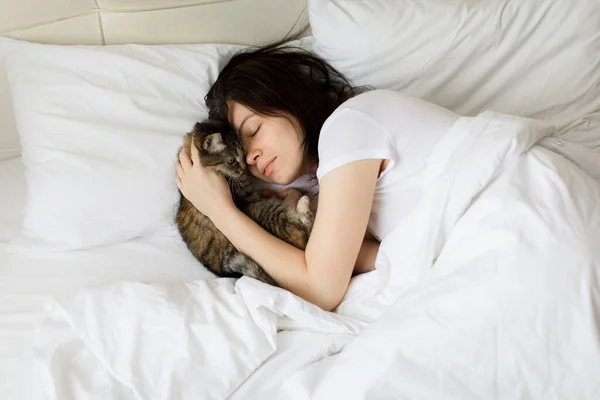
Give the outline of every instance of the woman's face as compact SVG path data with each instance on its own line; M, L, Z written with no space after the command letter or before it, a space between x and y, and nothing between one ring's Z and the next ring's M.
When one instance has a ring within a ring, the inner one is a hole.
M229 112L229 120L241 136L246 154L246 162L252 175L262 180L282 185L290 184L303 174L308 172L307 164L304 159L301 149L301 137L295 124L291 122L292 118L263 116L255 113L239 103L230 100L228 104Z

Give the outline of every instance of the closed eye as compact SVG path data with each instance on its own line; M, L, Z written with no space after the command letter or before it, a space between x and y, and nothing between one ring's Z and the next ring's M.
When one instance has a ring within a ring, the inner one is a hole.
M259 131L261 126L259 126L251 135L250 137L254 137L258 132Z

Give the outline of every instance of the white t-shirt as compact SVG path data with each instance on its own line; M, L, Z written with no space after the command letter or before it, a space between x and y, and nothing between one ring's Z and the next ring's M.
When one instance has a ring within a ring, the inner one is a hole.
M380 240L384 239L418 203L422 192L427 186L427 176L423 173L425 164L432 150L443 136L455 123L459 116L451 111L419 99L403 95L397 92L385 90L375 90L358 95L343 103L326 121L322 128L318 145L319 163L317 177L320 181L327 173L341 166L355 161L369 159L382 159L389 160L387 167L380 175L377 182L368 227L369 232Z

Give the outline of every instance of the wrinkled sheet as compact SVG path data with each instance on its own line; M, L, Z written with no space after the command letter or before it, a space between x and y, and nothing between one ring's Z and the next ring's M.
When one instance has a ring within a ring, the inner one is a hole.
M232 394L276 351L278 331L315 331L340 337L339 346L331 345L332 350L283 378L276 397L284 399L378 398L511 399L588 399L600 397L600 182L594 179L600 172L600 154L554 137L555 129L540 122L488 112L473 118L461 118L434 150L427 171L437 178L437 183L426 190L421 203L396 230L383 239L377 261L377 271L356 277L336 313L327 313L284 290L247 278L169 283L122 282L82 290L48 299L45 318L36 333L36 378L40 399L123 399L176 398L224 399ZM569 153L581 161L578 165L569 160Z

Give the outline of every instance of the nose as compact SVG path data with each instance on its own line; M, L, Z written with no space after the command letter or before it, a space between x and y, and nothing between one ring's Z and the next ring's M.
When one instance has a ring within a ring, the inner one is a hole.
M262 153L259 149L252 149L247 152L246 157L246 161L247 165L256 165Z

